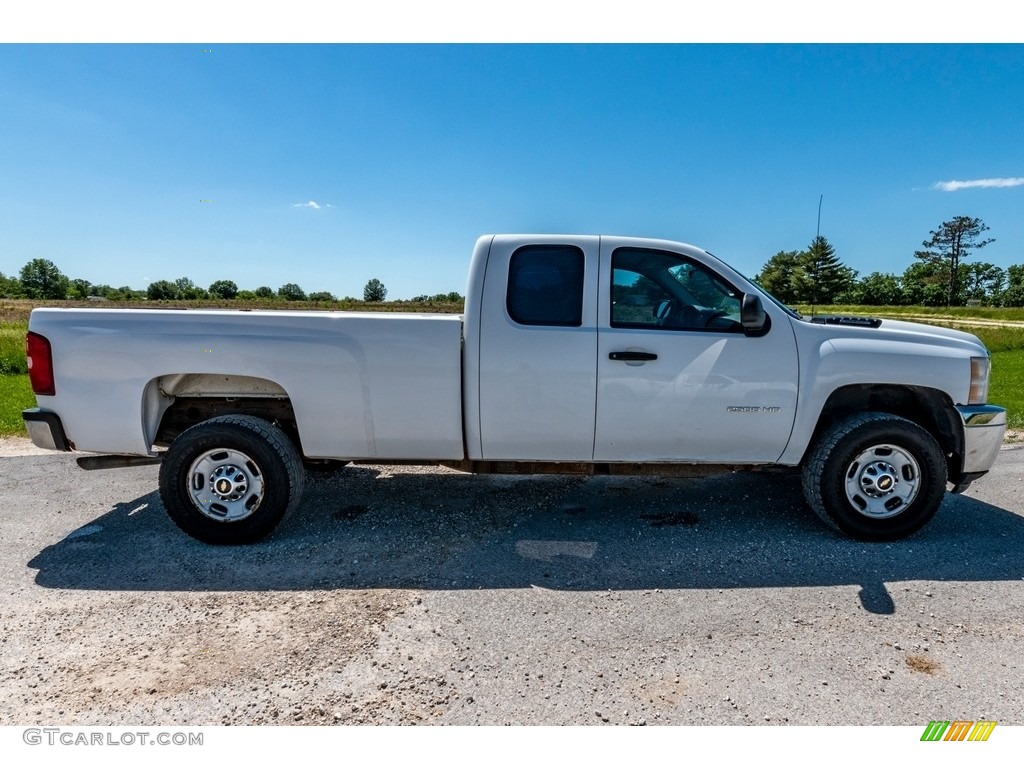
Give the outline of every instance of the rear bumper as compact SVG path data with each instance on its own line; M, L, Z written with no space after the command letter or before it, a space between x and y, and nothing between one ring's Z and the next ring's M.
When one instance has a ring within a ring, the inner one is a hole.
M1006 427L1006 411L1001 407L990 405L980 406L956 406L963 423L964 446L962 471L965 475L987 472L995 462L1004 438Z
M71 451L72 447L65 434L62 423L57 413L36 408L23 410L23 419L32 442L38 447L51 450L66 451Z

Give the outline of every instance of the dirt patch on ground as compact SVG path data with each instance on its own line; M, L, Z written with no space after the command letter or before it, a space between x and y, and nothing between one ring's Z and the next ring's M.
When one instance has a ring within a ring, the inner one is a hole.
M915 671L930 675L934 675L941 671L942 667L938 662L928 657L921 655L909 655L906 659L906 663L909 668Z
M53 721L74 724L156 723L257 724L305 724L359 721L365 710L381 709L391 691L373 690L353 694L351 662L371 654L388 622L403 612L410 598L402 592L356 590L300 593L237 593L230 595L130 594L92 603L86 610L68 611L61 601L16 615L1 615L8 632L3 639L4 659L0 664L0 723Z
M28 438L22 437L0 437L0 458L22 456L35 455L54 454L55 452L36 447Z

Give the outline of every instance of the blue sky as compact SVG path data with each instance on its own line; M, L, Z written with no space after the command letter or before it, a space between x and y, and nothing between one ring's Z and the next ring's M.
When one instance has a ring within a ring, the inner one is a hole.
M68 276L143 289L150 281L188 276L201 285L228 278L245 288L296 282L304 288L360 297L367 279L378 277L394 299L464 289L468 258L476 236L492 232L583 232L661 237L699 244L751 276L775 251L803 249L814 237L819 195L823 196L821 229L844 262L861 273L905 270L930 230L957 214L980 217L996 240L978 258L1003 266L1024 261L1024 47L1017 45L578 44L574 45L286 45L191 43L172 45L0 45L0 272L11 275L31 258L52 259ZM950 181L975 183L950 190L939 186Z

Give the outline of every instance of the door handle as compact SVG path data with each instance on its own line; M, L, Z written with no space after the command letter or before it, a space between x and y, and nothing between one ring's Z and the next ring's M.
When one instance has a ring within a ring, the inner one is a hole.
M609 359L616 361L640 361L638 362L652 361L657 359L657 354L648 352L630 351L621 351L619 352L609 352Z

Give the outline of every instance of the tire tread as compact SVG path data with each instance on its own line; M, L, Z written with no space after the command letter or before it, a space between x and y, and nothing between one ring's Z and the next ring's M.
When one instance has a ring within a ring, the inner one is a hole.
M241 414L234 414L215 417L191 426L180 434L172 444L160 467L160 493L165 509L178 527L194 538L213 544L237 544L250 543L263 539L293 514L299 505L304 483L304 471L300 455L291 441L281 429L262 418ZM188 450L193 442L206 439L222 428L227 428L228 432L242 432L264 444L282 464L287 486L287 497L283 513L269 524L258 525L237 523L218 523L201 519L198 527L188 521L194 514L183 514L175 508L180 501L174 497L182 492L171 487L174 483L173 475L181 468L177 466L182 461L177 452Z
M838 531L865 540L891 540L914 532L931 518L931 513L919 524L906 533L891 534L880 531L873 533L855 532L833 515L825 499L823 486L828 472L826 465L843 441L860 429L874 425L879 426L888 423L904 431L916 431L932 443L935 451L941 456L941 450L932 436L915 422L891 413L871 411L856 414L836 422L824 431L815 445L802 470L802 487L808 505L825 524ZM922 487L919 493L929 493L930 489Z

